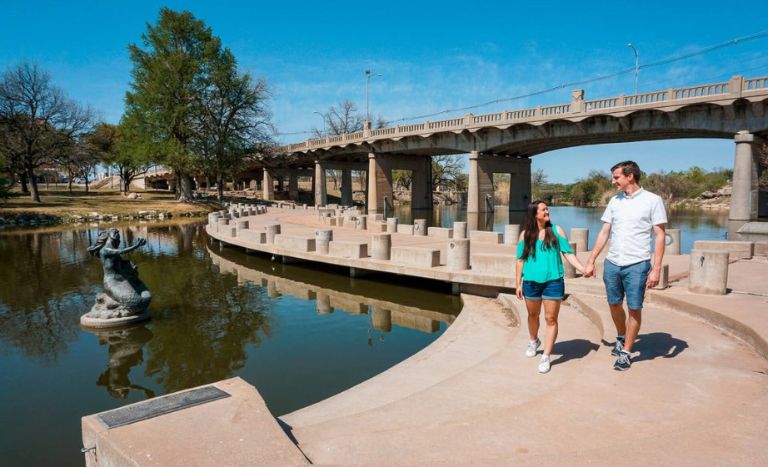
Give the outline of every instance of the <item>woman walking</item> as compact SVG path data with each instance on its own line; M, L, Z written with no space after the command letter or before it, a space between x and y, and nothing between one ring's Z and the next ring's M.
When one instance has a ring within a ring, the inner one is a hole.
M529 342L526 351L526 356L534 358L541 343L538 337L542 302L544 307L546 326L544 349L538 368L539 373L547 373L550 369L550 356L558 331L558 316L561 303L564 297L564 271L561 254L583 275L584 267L570 248L566 235L561 227L551 224L548 206L542 201L535 201L528 205L523 230L520 235L517 251L516 274L516 294L519 299L525 298L528 315Z

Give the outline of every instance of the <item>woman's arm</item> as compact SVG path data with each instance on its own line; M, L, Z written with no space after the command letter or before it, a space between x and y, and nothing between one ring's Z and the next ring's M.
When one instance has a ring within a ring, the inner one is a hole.
M577 256L573 253L567 253L563 252L562 254L569 263L580 273L584 276L585 269L584 265L580 261ZM563 229L557 224L556 228L559 235L567 241L567 237Z

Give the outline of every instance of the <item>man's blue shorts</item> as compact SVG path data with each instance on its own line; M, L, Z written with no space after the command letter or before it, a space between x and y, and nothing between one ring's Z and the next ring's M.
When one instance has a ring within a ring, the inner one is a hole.
M603 278L607 295L607 300L609 304L621 304L626 293L628 308L634 310L641 310L643 306L644 296L646 288L646 283L651 266L650 260L643 261L625 266L618 266L607 260L604 263L604 269Z
M561 278L548 281L543 283L539 282L523 280L523 294L526 299L535 301L546 300L562 300L564 297L564 280L561 276Z

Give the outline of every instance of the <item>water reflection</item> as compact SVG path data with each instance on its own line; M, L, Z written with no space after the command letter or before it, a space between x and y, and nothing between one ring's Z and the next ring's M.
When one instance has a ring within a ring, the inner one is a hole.
M152 339L153 335L143 324L129 328L120 329L88 330L98 337L99 345L108 345L108 368L100 374L96 382L98 386L104 387L111 396L121 400L126 399L132 390L139 391L146 398L155 397L155 391L141 385L131 383L129 375L132 368L143 362L143 346Z

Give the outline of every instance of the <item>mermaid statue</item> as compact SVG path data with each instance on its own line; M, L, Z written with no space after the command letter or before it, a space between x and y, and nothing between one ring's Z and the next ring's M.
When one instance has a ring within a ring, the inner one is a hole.
M120 249L120 232L115 228L110 228L99 233L96 243L90 246L88 250L91 255L99 257L103 266L104 275L103 282L104 292L97 295L96 302L89 312L81 317L81 323L86 326L93 327L107 327L120 326L149 318L147 309L151 299L151 292L139 278L137 267L131 262L122 258L121 255L128 253L146 244L146 240L140 237L133 245Z

